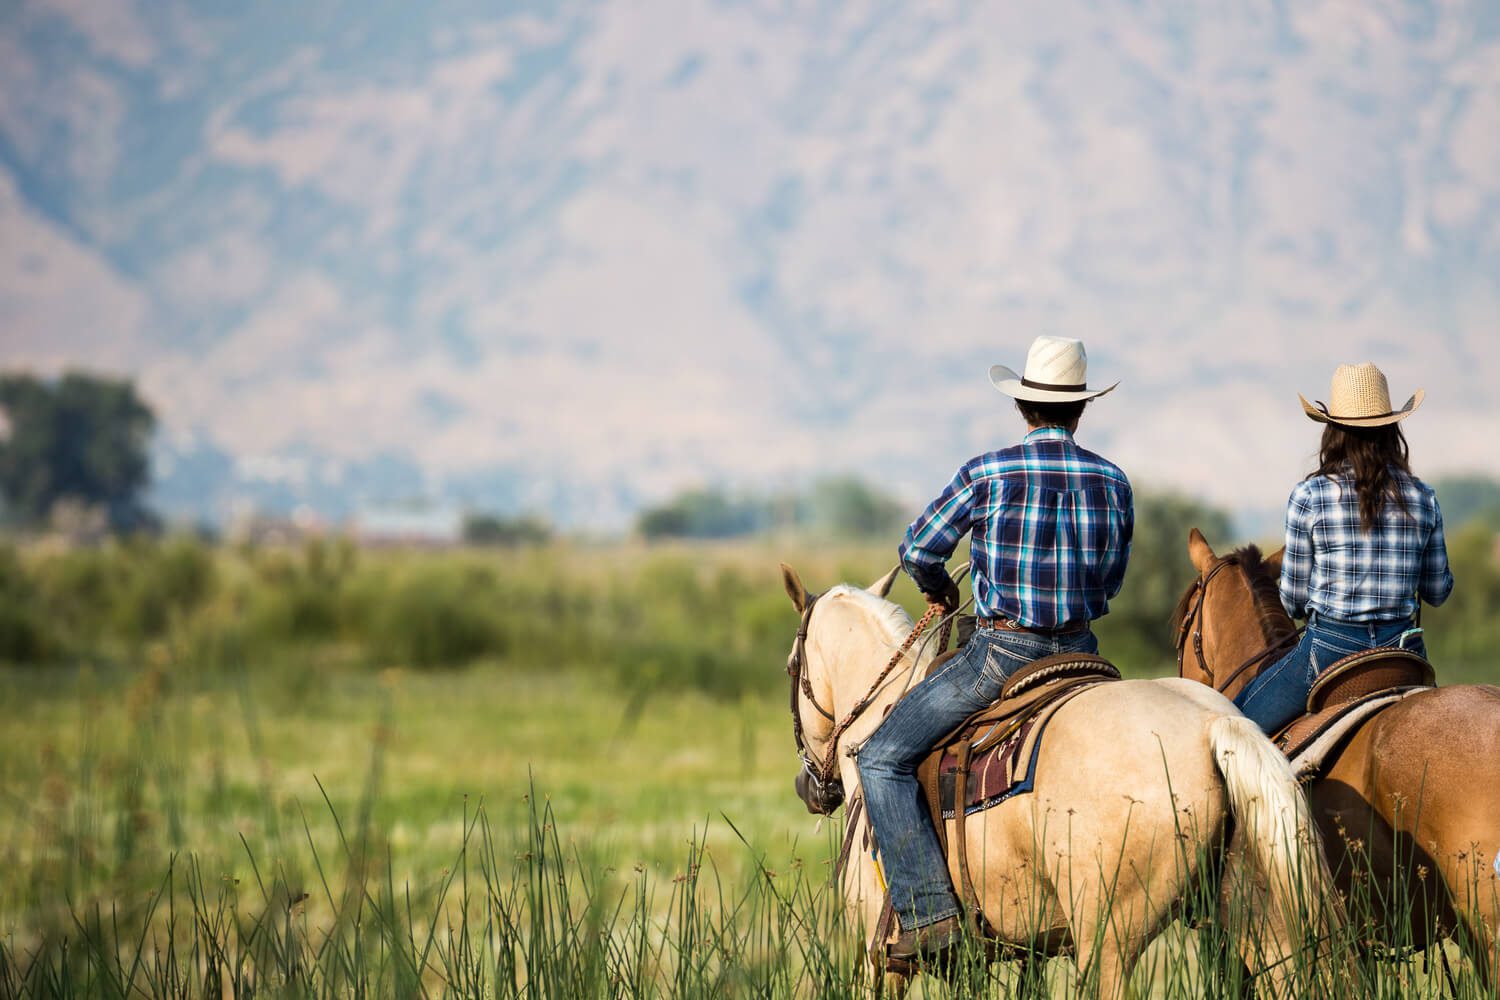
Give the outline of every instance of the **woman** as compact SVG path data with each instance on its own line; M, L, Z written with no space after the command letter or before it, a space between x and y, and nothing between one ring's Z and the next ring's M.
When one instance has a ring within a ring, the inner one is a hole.
M1236 705L1268 733L1275 733L1304 711L1307 695L1319 673L1344 656L1375 647L1396 646L1427 655L1416 618L1420 600L1439 606L1452 590L1439 506L1434 491L1410 472L1407 443L1398 425L1421 404L1424 393L1419 389L1400 411L1392 409L1386 377L1374 364L1341 365L1333 375L1329 406L1314 405L1298 395L1310 419L1325 424L1317 469L1292 490L1286 514L1286 545L1280 580L1280 597L1289 615L1308 620L1296 648L1258 676L1236 697Z

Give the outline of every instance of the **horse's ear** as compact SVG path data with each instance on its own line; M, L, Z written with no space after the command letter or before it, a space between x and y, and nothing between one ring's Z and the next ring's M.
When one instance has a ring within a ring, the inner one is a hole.
M867 591L881 598L887 597L900 570L900 566L898 565L868 587Z
M1190 531L1188 542L1188 550L1191 561L1200 574L1208 571L1217 558L1213 550L1197 527L1193 527Z
M810 596L796 572L788 564L782 563L781 568L784 586L788 595L799 613L804 612L808 604Z
M1284 546L1275 552L1264 558L1263 562L1269 571L1273 579L1279 579L1281 572L1285 550Z

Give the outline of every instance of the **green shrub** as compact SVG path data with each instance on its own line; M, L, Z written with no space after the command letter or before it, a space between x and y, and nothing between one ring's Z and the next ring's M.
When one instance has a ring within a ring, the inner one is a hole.
M1429 655L1443 683L1480 682L1494 683L1500 680L1493 667L1500 642L1500 567L1496 559L1497 534L1486 522L1475 520L1447 537L1451 567L1455 578L1455 587L1448 601L1441 608L1423 608L1423 623Z
M245 664L253 669L287 658L379 666L451 667L486 658L510 669L574 668L595 672L633 690L697 690L728 698L780 691L797 616L782 590L776 563L790 560L814 591L845 581L864 586L894 564L893 546L743 545L679 543L661 547L574 548L568 545L447 552L357 550L346 541L315 541L299 548L225 549L184 537L60 551L0 548L0 659L20 663L77 658L138 661L141 646L194 665ZM1186 501L1144 497L1126 587L1097 626L1103 652L1130 674L1162 674L1174 670L1168 613L1193 574L1184 546L1188 524L1205 525L1222 552L1234 545L1228 527L1214 512ZM1493 681L1492 651L1500 641L1500 574L1491 530L1477 523L1451 533L1448 546L1458 586L1447 606L1426 612L1429 649L1444 682ZM892 595L920 613L920 596L904 577Z
M49 626L37 596L35 585L12 545L0 545L0 662L35 664L55 658L63 653L59 637Z
M118 635L128 639L139 640L162 636L174 624L179 624L213 596L217 580L213 552L201 541L185 536L162 542L138 538L106 549L103 556L115 563L119 582L113 594L113 623Z
M486 656L504 656L510 645L502 626L491 613L490 604L494 594L493 582L480 572L455 573L440 566L423 567L393 582L366 610L370 617L366 622L369 648L378 661L420 667L456 666Z
M262 644L287 641L300 643L336 639L350 630L349 585L356 575L357 552L348 541L328 542L313 539L298 550L252 550L248 555L254 575L254 584L244 598L247 632Z

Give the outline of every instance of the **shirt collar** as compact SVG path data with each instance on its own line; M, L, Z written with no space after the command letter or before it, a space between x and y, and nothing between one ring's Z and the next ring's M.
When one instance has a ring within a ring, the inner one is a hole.
M1047 426L1032 430L1025 435L1022 443L1029 444L1047 440L1072 441L1072 435L1067 429L1057 426Z

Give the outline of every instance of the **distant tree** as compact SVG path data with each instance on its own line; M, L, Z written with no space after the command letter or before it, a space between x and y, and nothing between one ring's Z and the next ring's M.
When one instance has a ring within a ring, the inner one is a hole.
M1221 555L1228 552L1239 543L1233 536L1229 515L1195 498L1175 494L1144 491L1135 494L1135 528L1130 559L1122 591L1110 604L1110 613L1099 621L1097 629L1105 656L1120 656L1160 673L1170 669L1174 637L1167 626L1170 613L1196 573L1186 553L1190 528L1198 527Z
M552 528L545 520L533 515L510 517L481 513L471 513L465 516L462 529L463 541L468 545L510 547L546 543L552 536Z
M647 539L678 538L727 538L747 535L764 528L770 518L766 503L757 499L730 497L718 489L685 491L663 504L645 509L637 518L637 531Z
M1227 513L1196 498L1170 493L1143 492L1135 496L1135 530L1125 589L1134 591L1141 604L1160 615L1170 610L1195 573L1187 557L1187 540L1190 529L1197 526L1219 553L1227 553L1239 543L1232 535L1231 518Z
M1479 475L1445 477L1432 484L1437 493L1446 527L1450 530L1461 527L1472 520L1483 520L1500 529L1500 483L1490 477Z
M0 488L11 516L28 523L44 523L60 500L102 507L114 528L133 528L152 522L139 497L149 483L149 446L156 419L131 382L71 372L56 380L43 380L29 374L0 374L0 412L5 430L0 442Z
M873 538L898 534L905 525L907 512L902 504L856 477L842 476L823 479L813 485L806 499L807 526L836 535L853 538Z
M802 529L827 537L863 539L897 535L906 524L906 506L855 476L833 476L816 481L804 493L784 492L765 495L731 495L719 489L685 490L664 503L642 510L636 521L637 531L647 539L672 538L730 538L776 529Z

